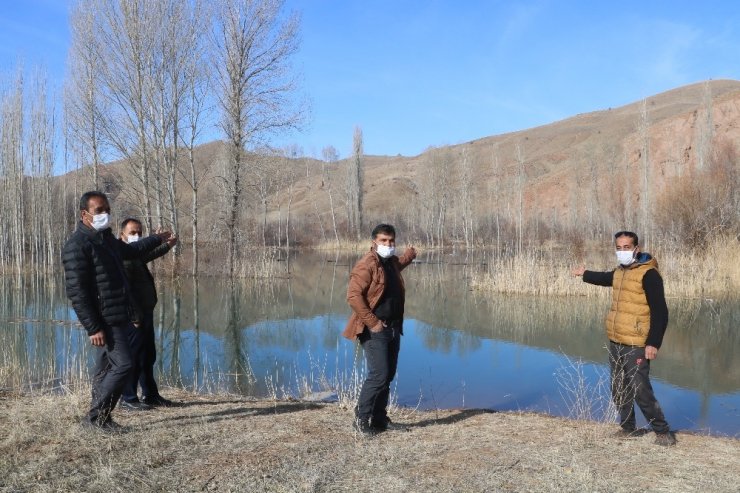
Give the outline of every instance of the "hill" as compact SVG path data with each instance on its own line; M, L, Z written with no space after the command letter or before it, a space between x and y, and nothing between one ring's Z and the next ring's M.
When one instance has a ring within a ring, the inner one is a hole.
M409 226L418 239L433 237L435 229L452 229L451 235L459 239L469 230L490 240L495 228L528 228L529 234L542 235L541 230L585 226L593 232L632 225L646 230L645 217L657 215L661 197L675 179L704 169L722 149L734 159L735 145L740 139L740 81L721 80L684 86L619 108L611 108L578 115L552 124L426 151L418 156L364 156L364 212L367 223L386 220ZM263 236L268 244L281 240L288 225L294 238L305 242L333 238L334 222L341 235L346 229L346 196L348 159L327 163L313 158L250 154L241 226L250 238ZM222 208L224 143L212 142L196 148L196 167L208 180L200 191L202 216L218 220ZM126 164L121 162L105 166L107 188L123 198L121 206L130 213L137 213L136 179ZM192 194L183 177L178 177L178 208L183 218L189 213ZM189 230L184 219L181 236Z

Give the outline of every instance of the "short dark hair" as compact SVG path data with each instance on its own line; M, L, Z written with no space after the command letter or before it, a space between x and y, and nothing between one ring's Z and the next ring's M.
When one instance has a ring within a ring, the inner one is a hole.
M137 225L142 226L142 222L138 219L129 217L130 218L127 218L122 221L120 226L121 230L124 230L128 224L133 222L134 223L139 224Z
M372 231L371 236L374 240L380 232L381 233L395 237L396 233L394 226L389 224L381 223L376 226Z
M98 197L104 199L108 203L110 203L105 193L98 191L89 191L84 193L81 197L79 206L81 211L88 211L88 206L89 200L94 197Z
M614 234L614 236L615 240L621 237L627 237L632 238L635 246L637 246L639 243L638 235L635 233L631 231L620 231Z

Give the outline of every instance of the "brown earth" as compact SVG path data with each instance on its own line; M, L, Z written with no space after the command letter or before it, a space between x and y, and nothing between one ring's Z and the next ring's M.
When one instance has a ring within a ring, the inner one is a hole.
M585 208L595 198L601 201L602 213L613 204L606 202L611 186L624 187L622 178L629 177L634 187L626 192L632 195L633 204L638 203L642 177L641 140L638 128L642 102L636 102L625 106L582 114L551 124L441 148L446 153L443 158L452 170L453 189L458 179L453 163L462 160L465 153L472 169L474 204L478 214L490 213L493 196L514 207L519 169L517 161L516 146L520 146L524 162L524 207L526 216L547 215L553 211L561 215ZM696 167L700 136L706 125L704 82L669 91L647 98L649 154L649 186L653 196L665 187L666 181ZM404 210L413 199L426 175L433 149L416 156L365 156L365 206L368 216L380 217L397 203L401 206L391 213L404 218ZM712 137L714 143L740 141L740 80L709 81L712 106ZM291 210L298 217L315 217L316 201L321 212L330 209L317 161L308 165L317 172L297 182ZM333 167L336 199L344 201L341 169L347 161L341 161ZM285 196L285 189L274 194ZM390 204L387 197L395 197Z
M442 151L442 158L452 175L451 186L455 194L458 177L454 164L466 156L472 172L474 207L480 218L495 208L509 211L517 202L519 171L516 148L520 147L523 159L524 217L571 217L575 220L586 218L586 209L598 205L597 214L603 215L625 207L624 202L638 208L644 172L642 168L642 140L638 128L642 102L636 102L625 106L582 114L551 124L428 151L416 156L364 156L364 215L370 219L408 219L410 207L428 173L432 153ZM649 157L649 186L651 197L664 189L668 180L696 168L702 135L707 133L706 86L711 92L711 131L714 144L740 142L740 81L717 80L685 86L647 98ZM323 173L322 161L312 158L269 158L252 154L248 160L248 170L279 169L264 185L269 188L267 197L268 223L285 221L289 194L292 221L316 223L319 214L324 232L331 230L330 204L327 191L331 182L335 210L340 222L345 219L346 159L326 165L329 183ZM209 179L201 190L201 217L220 218L222 203L217 199L222 193L217 176L223 176L222 165L225 147L219 141L201 145L195 154L198 167ZM114 199L122 198L116 205L122 214L136 214L140 199L135 193L139 189L127 166L118 161L104 167L104 185ZM261 222L263 209L259 193L259 176L251 175L246 178L249 190L244 195L244 218L255 223ZM178 198L185 223L190 204L190 192L184 180L179 179ZM188 226L184 224L181 236L187 237Z
M368 440L357 435L350 427L352 412L337 405L302 402L257 401L229 396L201 396L169 392L184 404L180 407L127 414L118 412L116 418L127 430L114 436L85 430L77 424L89 397L82 390L64 395L0 396L0 491L387 491L392 492L475 491L736 491L740 480L740 441L734 439L677 433L678 445L667 449L653 444L653 434L627 440L611 437L616 426L523 413L497 413L476 409L427 412L398 410L391 416L403 429L386 432Z

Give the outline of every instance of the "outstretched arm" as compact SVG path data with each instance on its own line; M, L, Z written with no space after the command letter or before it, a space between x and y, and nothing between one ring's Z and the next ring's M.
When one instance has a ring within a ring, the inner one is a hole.
M153 249L143 256L141 259L143 262L148 263L164 255L170 251L171 247L169 242L164 242Z
M136 242L128 244L122 241L118 241L118 249L122 258L126 260L139 259L141 260L154 249L163 243L167 242L173 235L169 232L164 232L151 235Z
M604 272L596 272L587 270L582 266L572 268L571 273L572 275L578 277L583 276L583 281L591 284L603 286L612 286L614 271Z

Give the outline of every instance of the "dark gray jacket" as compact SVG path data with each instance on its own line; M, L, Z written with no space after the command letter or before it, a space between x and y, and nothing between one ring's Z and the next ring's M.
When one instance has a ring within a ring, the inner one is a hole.
M154 279L146 264L166 254L171 249L170 245L166 243L162 243L141 258L124 260L123 263L126 275L131 288L131 292L133 296L134 306L133 306L137 321L142 322L145 314L154 310L158 300ZM128 244L120 240L118 240L127 245Z
M85 225L80 221L76 230L65 243L62 252L62 260L64 267L66 293L79 320L90 336L106 327L120 326L130 323L133 317L130 309L132 296L123 266L123 260L141 258L163 241L157 236L150 236L130 245L125 244L114 237L109 228L99 231Z

